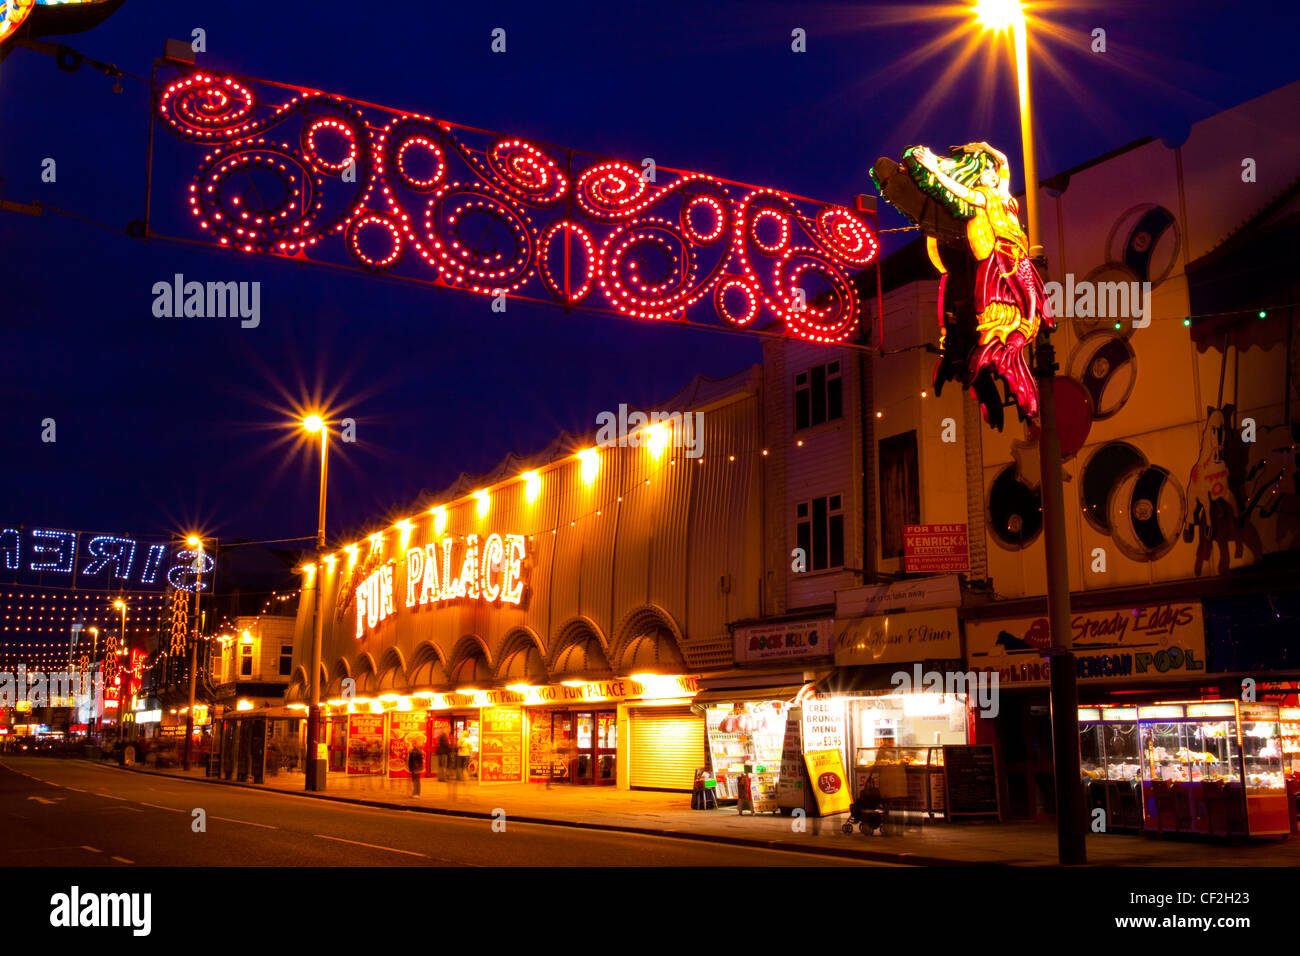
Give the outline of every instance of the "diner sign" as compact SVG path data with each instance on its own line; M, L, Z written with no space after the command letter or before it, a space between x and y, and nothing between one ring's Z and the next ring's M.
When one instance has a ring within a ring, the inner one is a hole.
M835 649L835 663L840 666L909 662L930 659L960 658L961 649L955 608L897 614L879 615L851 620L845 624L837 635Z
M1205 635L1202 608L1200 602L1169 602L1129 608L1091 610L1073 615L1071 622L1072 649L1076 657L1077 676L1080 681L1175 680L1205 675ZM1047 616L1029 616L989 621L967 621L966 632L969 664L973 669L998 672L1000 684L1046 685L1050 678L1050 665L1043 653L1052 645Z

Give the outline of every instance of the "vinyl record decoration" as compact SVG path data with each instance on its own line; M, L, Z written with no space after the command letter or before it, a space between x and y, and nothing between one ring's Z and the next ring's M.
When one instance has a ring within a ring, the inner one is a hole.
M1010 550L1021 550L1033 542L1041 532L1043 521L1041 492L1037 489L1030 488L1018 474L1014 464L1008 464L995 477L990 488L987 511L990 528L996 541Z
M1126 337L1110 331L1101 331L1085 336L1075 348L1069 361L1069 376L1080 383L1091 398L1094 420L1104 420L1116 414L1128 400L1136 383L1137 365L1134 349Z
M1081 489L1084 517L1093 528L1109 536L1113 532L1108 509L1111 494L1122 477L1133 471L1144 469L1148 464L1146 457L1141 451L1127 442L1115 441L1104 444L1090 454L1082 469Z
M1137 281L1158 284L1168 275L1176 260L1179 246L1179 233L1174 215L1160 204L1143 204L1132 208L1119 218L1108 240L1106 252L1108 261L1122 263L1132 272Z
M1107 517L1112 529L1112 538L1123 553L1135 561L1155 561L1171 549L1180 536L1186 517L1186 501L1181 485L1168 470L1156 464L1129 470L1115 486L1108 500Z

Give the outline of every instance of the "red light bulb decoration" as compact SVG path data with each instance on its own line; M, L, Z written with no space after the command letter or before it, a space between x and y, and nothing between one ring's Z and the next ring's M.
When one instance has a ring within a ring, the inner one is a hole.
M198 71L157 87L158 116L177 138L209 146L188 196L192 218L220 244L252 252L302 256L309 248L331 255L321 238L341 233L345 253L365 269L394 269L409 246L440 283L486 295L520 291L535 278L557 303L597 305L590 293L598 286L607 305L626 317L677 321L706 296L723 323L758 328L761 314L784 325L786 333L816 342L844 342L857 326L859 305L849 274L879 255L878 241L869 225L847 208L820 204L772 189L746 187L738 200L718 178L659 167L660 183L650 184L633 164L568 152L562 161L546 147L383 107L365 107L388 119L367 122L358 103L305 88L278 107L261 107L251 82ZM284 200L268 210L250 207L249 197L233 189L232 177L260 170L278 175L284 185ZM468 234L468 221L487 217L505 228L505 250L480 251ZM261 138L263 132L296 123L298 147ZM799 283L815 273L828 293L810 304ZM377 229L390 240L379 250L368 248ZM355 182L339 174L355 167Z

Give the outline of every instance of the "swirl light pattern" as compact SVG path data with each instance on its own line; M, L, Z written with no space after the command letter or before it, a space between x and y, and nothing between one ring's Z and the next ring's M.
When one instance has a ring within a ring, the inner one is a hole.
M736 328L769 330L827 344L847 341L858 327L859 303L851 274L874 260L880 248L872 227L847 208L822 204L770 188L746 187L707 175L655 168L653 179L631 164L501 136L302 88L285 95L281 86L195 70L161 82L154 95L156 118L179 139L203 150L187 198L192 221L217 244L243 251L359 266L492 296L510 294L653 321L688 319L697 303L709 303L718 322Z

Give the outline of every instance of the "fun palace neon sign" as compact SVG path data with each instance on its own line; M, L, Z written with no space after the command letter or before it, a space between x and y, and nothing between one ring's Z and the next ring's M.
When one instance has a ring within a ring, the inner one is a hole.
M526 540L523 535L494 533L481 540L477 534L467 535L462 543L448 538L406 551L404 564L406 584L405 607L414 609L433 607L457 600L468 600L491 604L521 605L524 592L524 563L527 557ZM363 638L395 613L394 582L397 561L390 560L375 567L354 589L356 616L356 638Z

